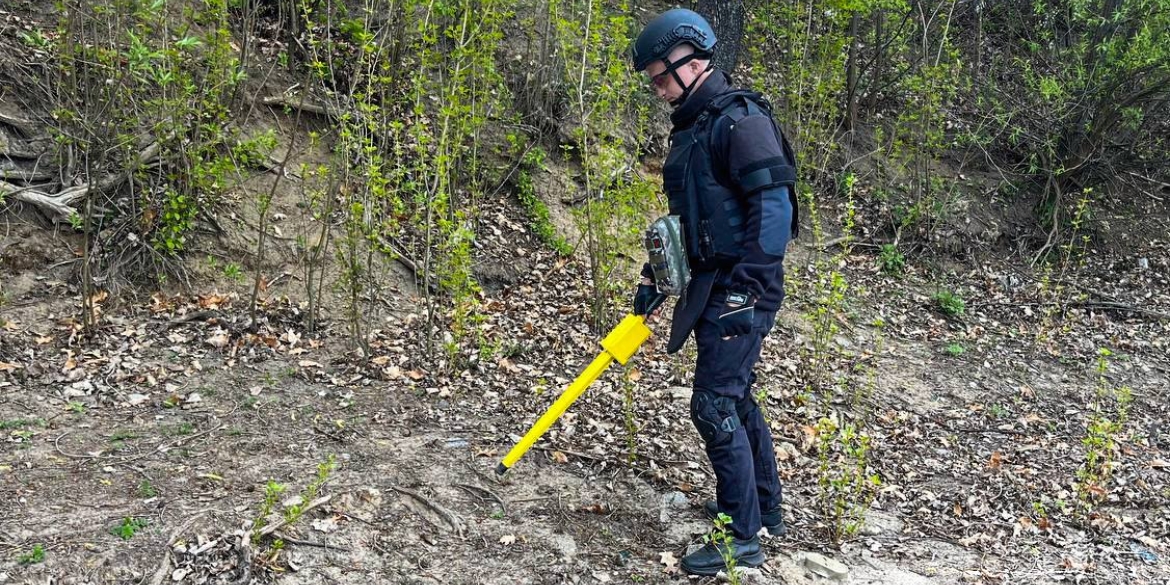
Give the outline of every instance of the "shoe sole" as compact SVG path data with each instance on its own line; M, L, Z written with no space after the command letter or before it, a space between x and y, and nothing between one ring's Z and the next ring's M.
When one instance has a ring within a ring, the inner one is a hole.
M736 560L736 567L742 567L754 568L761 566L766 560L766 554L762 551L758 551L757 553L740 558ZM727 569L725 565L719 567L696 569L688 567L685 562L681 564L684 571L688 574L700 576L716 576Z

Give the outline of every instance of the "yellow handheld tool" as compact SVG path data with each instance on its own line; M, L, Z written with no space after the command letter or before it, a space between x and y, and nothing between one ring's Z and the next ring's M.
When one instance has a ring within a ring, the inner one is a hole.
M595 358L538 420L497 466L496 475L503 475L514 465L588 387L595 380L607 369L611 362L615 360L624 365L650 336L652 331L645 325L645 316L629 314L600 342L604 351ZM656 305L649 310L653 312Z

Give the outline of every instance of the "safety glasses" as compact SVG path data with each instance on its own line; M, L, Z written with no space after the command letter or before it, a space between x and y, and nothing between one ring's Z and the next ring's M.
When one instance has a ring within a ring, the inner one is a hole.
M668 68L659 74L651 76L649 82L650 87L653 88L663 89L670 83L670 74L672 70Z

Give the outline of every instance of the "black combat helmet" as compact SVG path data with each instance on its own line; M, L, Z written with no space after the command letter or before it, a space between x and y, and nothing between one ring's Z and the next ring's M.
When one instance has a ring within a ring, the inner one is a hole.
M717 41L714 31L706 19L692 10L677 8L663 13L648 23L635 41L632 51L633 63L636 71L642 71L652 62L659 60L666 60L671 51L680 44L686 43L695 47L698 54L694 58L710 57Z

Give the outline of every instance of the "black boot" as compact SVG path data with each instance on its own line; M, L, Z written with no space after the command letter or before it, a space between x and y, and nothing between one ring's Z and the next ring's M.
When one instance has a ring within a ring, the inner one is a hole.
M778 506L766 513L761 513L761 524L767 531L769 536L776 537L783 537L787 532L786 527L783 521L782 507ZM719 512L716 501L712 500L706 500L703 505L705 514L708 518L713 520L717 518Z
M727 545L721 544L708 543L697 551L684 557L681 561L681 567L687 574L706 576L713 576L726 569L724 554ZM766 556L761 549L758 535L748 539L733 538L730 553L737 567L757 567L765 562Z

